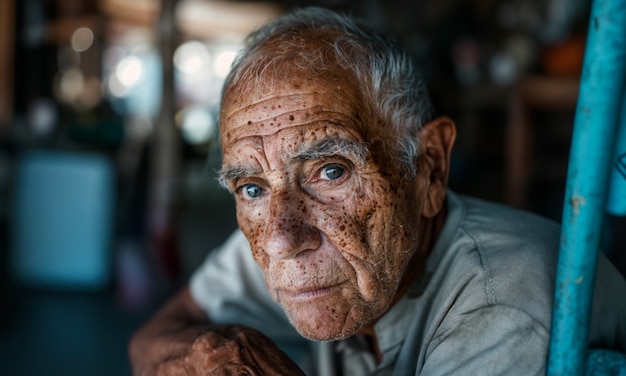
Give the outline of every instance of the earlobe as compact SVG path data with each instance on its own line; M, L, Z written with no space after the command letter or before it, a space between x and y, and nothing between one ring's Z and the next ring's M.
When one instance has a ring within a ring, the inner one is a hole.
M450 157L456 136L456 128L454 123L449 117L439 117L425 125L420 132L422 143L422 156L427 167L425 172L427 176L422 177L428 180L424 200L423 216L430 218L434 216L440 211L443 206L447 186L450 162Z

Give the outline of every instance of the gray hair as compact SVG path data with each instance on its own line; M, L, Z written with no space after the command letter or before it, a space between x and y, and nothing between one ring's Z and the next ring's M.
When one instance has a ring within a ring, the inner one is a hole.
M244 48L239 54L225 83L224 92L233 85L257 85L256 90L262 90L257 78L273 70L275 74L286 74L277 68L300 69L313 74L321 74L338 65L352 74L368 107L383 125L391 125L392 131L387 133L388 150L394 150L404 177L411 179L416 176L416 160L421 150L419 131L424 124L435 117L435 111L421 75L412 58L393 41L382 36L370 28L348 17L325 9L312 7L301 9L273 21L248 36ZM323 48L302 52L305 43L320 35L324 37ZM269 42L278 43L279 49L272 49L271 53L265 53L262 48Z

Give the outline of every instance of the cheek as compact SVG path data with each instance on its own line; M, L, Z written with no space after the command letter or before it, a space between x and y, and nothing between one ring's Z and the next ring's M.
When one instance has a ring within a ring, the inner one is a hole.
M368 250L366 242L367 224L366 218L369 216L370 209L359 204L350 199L346 199L339 205L316 204L309 208L314 219L314 225L325 235L327 239L343 253L347 253L361 259L367 258Z
M371 191L371 207L362 220L365 224L360 226L367 229L364 234L371 253L370 257L374 263L378 263L377 270L383 265L385 270L381 270L380 278L384 279L391 278L391 282L399 277L415 246L415 234L417 226L416 220L420 217L416 213L410 191L390 185L380 185Z
M264 231L265 225L261 213L255 214L251 217L248 215L244 215L238 206L237 213L237 221L240 228L249 242L253 256L255 260L263 270L267 269L269 261L267 254L262 250L261 241L264 235Z
M397 194L381 177L380 181L366 181L353 188L350 193L339 205L316 205L311 208L315 215L317 227L343 252L362 260L369 260L369 262L380 262L386 251L389 239L401 234L392 234L393 228L397 229L395 221L398 211L403 209L403 203L396 203Z
M409 260L412 256L418 245L417 230L419 226L420 210L419 206L412 197L414 192L404 190L397 193L394 200L390 202L385 210L388 214L385 231L379 235L389 246L387 253L388 263L393 267L393 272L398 273L403 272Z

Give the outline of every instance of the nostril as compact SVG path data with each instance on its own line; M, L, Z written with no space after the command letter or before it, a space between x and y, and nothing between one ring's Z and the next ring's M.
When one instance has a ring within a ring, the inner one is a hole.
M301 252L318 248L320 243L320 236L315 228L309 224L304 218L291 216L286 218L275 220L269 219L264 236L264 248L269 257L284 259L292 258Z
M307 250L316 249L319 245L319 235L316 229L312 224L313 219L310 211L305 199L300 196L297 191L283 191L273 190L263 238L263 247L269 257L284 259L292 258L301 252Z
M294 226L289 224L282 220L278 220L276 221L269 221L265 234L265 250L271 257L280 258L288 258L296 249L298 234L299 230Z

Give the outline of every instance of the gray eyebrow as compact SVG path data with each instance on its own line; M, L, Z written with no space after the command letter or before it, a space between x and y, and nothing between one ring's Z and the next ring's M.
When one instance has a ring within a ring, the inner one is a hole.
M217 179L220 185L230 191L231 191L227 181L231 181L248 177L258 174L262 173L262 170L256 167L252 166L240 166L236 165L234 166L224 166L219 170Z
M369 150L366 143L342 138L335 137L324 139L310 146L302 148L293 158L297 162L322 159L334 156L342 155L350 157L358 165L365 165ZM260 168L253 166L234 165L232 166L223 166L218 173L218 181L221 186L231 191L228 182L253 176L263 172Z
M368 147L366 143L354 140L350 140L343 138L333 137L335 138L326 138L308 147L302 149L293 157L297 161L316 160L334 156L341 155L352 157L357 164L361 165L365 164L369 151Z

